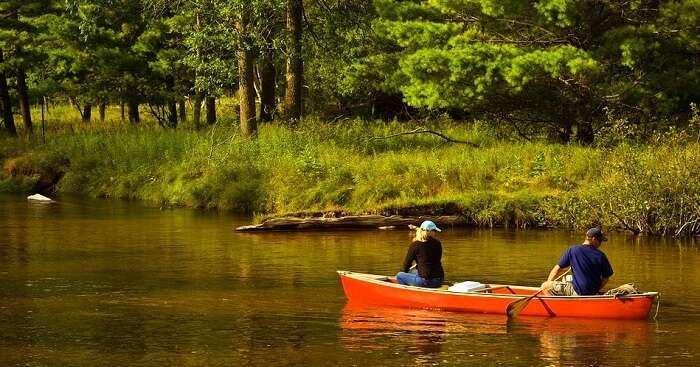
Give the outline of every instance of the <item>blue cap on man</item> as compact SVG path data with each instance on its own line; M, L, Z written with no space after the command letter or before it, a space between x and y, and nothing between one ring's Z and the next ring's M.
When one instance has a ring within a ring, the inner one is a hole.
M420 226L421 229L423 230L430 231L434 231L441 232L441 229L437 227L435 223L431 221L424 221Z

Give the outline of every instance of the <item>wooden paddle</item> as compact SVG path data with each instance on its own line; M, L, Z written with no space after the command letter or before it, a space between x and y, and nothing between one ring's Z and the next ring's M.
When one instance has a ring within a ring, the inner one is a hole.
M507 307L506 312L509 319L515 317L528 305L530 301L541 293L545 289L541 289L532 295L525 298L520 299L510 303ZM560 279L570 271L571 267L569 269L557 277L554 281L558 281Z

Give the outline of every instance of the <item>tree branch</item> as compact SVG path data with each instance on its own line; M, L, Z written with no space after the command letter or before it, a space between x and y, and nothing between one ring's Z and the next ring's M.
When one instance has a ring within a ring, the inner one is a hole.
M77 109L80 115L81 119L85 118L84 117L83 112L83 108L78 101L76 97L69 97L69 100L73 106Z
M368 140L373 140L386 139L398 136L419 134L424 133L435 135L449 142L455 143L464 144L474 147L479 147L479 145L471 142L454 139L439 132L434 131L428 129L424 127L419 127L410 131L398 133L380 137L372 137Z
M611 202L608 202L610 208L609 211L620 223L623 227L624 228L630 231L635 235L637 235L641 232L641 228L637 229L638 228L634 228L630 225L614 211L613 212L613 207Z
M156 119L158 123L161 127L166 128L168 127L167 120L165 116L165 112L163 107L159 105L156 105L156 109L151 103L146 103L149 108L151 115Z

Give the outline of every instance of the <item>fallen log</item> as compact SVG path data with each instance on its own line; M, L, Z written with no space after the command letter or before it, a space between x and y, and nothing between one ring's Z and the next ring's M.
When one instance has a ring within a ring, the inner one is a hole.
M244 232L267 231L281 231L323 229L350 229L354 228L363 229L375 228L376 229L388 229L392 227L404 227L411 224L418 225L423 221L430 220L434 222L439 226L459 226L468 224L467 219L462 216L453 215L449 216L427 216L407 217L395 215L390 216L374 215L359 215L355 216L346 216L334 218L316 217L284 217L267 219L260 224L241 226L234 230Z

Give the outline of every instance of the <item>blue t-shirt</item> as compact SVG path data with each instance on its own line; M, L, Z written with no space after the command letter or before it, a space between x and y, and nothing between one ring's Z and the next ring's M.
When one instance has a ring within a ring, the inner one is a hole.
M561 257L558 263L559 267L564 268L570 266L573 268L573 287L579 295L594 295L600 290L601 282L601 278L607 278L612 276L613 272L612 268L606 256L603 252L592 246L588 245L575 245L568 248Z

